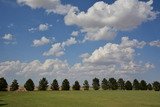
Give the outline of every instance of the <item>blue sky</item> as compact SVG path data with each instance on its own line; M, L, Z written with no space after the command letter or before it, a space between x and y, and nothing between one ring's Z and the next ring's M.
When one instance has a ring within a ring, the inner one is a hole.
M159 15L160 7L160 1L158 0L149 1L145 0L141 1L135 0L128 1L122 0L105 0L101 1L93 0L89 1L67 0L48 0L40 2L39 0L0 0L0 76L4 76L10 83L15 77L21 84L28 78L33 78L36 82L42 77L46 77L50 80L55 78L61 81L65 78L75 81L77 79L81 81L95 77L103 78L104 77L110 78L111 77L119 78L121 77L132 80L134 78L143 79L150 81L160 80L160 38L160 13ZM75 34L72 35L73 31Z

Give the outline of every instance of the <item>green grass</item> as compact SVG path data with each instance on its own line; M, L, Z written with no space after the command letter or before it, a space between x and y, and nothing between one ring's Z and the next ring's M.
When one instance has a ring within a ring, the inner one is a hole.
M57 91L59 92L53 91L44 91L24 92L0 92L0 106L9 107L160 107L160 92L150 91L102 91L98 90L100 91Z

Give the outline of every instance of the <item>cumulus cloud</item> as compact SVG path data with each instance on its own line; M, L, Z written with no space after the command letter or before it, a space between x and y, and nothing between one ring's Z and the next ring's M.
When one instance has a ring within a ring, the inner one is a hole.
M62 47L61 43L56 43L54 44L53 44L51 48L50 47L49 51L43 53L44 56L58 56L56 57L64 55L64 47Z
M152 41L148 44L151 46L153 46L160 47L160 40L154 40L156 41Z
M4 39L4 44L8 45L11 44L17 44L17 42L15 36L13 34L7 33L9 34L4 34L2 37L3 41Z
M67 45L67 47L77 43L78 42L74 39L76 38L70 37L72 38L68 39L65 41L61 43L57 43L53 44L51 48L50 47L49 51L43 53L44 56L57 56L58 57L64 55L65 48Z
M88 12L81 11L77 8L72 8L64 18L66 26L67 25L76 25L82 28L80 29L87 34L86 35L85 39L92 40L110 40L114 38L116 34L117 31L124 31L129 30L135 28L140 25L144 22L155 19L156 17L157 12L154 12L152 6L153 0L147 1L149 2L144 2L136 0L117 0L112 4L108 4L102 1L97 2L86 11Z
M139 41L135 39L131 40L130 41L128 37L122 37L121 42L120 44L107 43L105 46L101 47L100 47L94 51L94 52L90 54L86 54L82 55L82 62L83 62L81 66L85 65L88 66L92 67L97 66L101 67L101 66L105 68L105 69L102 69L102 71L106 71L104 70L107 68L112 70L116 72L117 73L133 73L141 71L143 71L147 70L151 68L155 68L153 67L155 66L149 63L145 63L137 62L134 60L136 55L135 48L143 48L146 44L147 43L143 41L139 42Z
M67 78L71 80L76 80L78 79L82 81L85 79L91 79L95 77L102 78L107 76L110 77L129 77L133 75L131 74L140 74L146 72L155 67L152 63L147 62L145 63L141 61L135 60L136 58L136 48L140 49L144 47L145 46L145 42L143 41L139 41L135 39L131 40L127 37L122 37L121 42L122 43L116 44L112 43L108 43L105 45L96 49L91 53L85 53L80 56L83 60L79 63L75 63L74 65L67 64L69 63L65 60L53 59L46 59L43 63L38 60L34 60L30 62L10 61L0 62L0 76L19 78L23 76L23 77L36 79L38 80L42 77L62 79ZM49 50L49 51L51 55L55 55L60 56L58 55L64 54L63 51L64 48L62 48L61 43L57 43L51 46L54 48Z
M83 61L84 62L96 64L101 64L99 65L105 64L109 64L120 63L121 65L121 61L122 62L126 63L128 61L132 61L132 60L135 54L135 49L133 48L142 48L145 44L145 42L144 41L140 42L138 40L132 39L134 40L129 40L129 38L127 37L122 37L121 42L120 44L107 43L105 46L101 47L100 48L95 50L88 58L84 58Z
M33 46L37 47L40 46L45 45L51 42L50 41L50 40L43 36L42 38L38 40L34 40L33 42Z
M2 39L11 41L12 40L13 40L14 35L10 34L5 34L2 38Z
M72 6L68 4L64 5L60 3L62 2L59 0L17 0L17 3L22 5L26 5L32 8L33 9L42 8L46 10L46 12L50 13L51 12L59 14L63 14L61 15L68 13L68 12L72 7Z
M77 43L77 40L76 42L75 38L72 37L66 40L66 41L62 43L62 47L69 46Z
M76 37L78 36L79 32L77 31L73 31L71 34L71 36Z
M29 32L40 31L45 31L49 29L49 27L52 27L52 25L47 24L49 23L43 23L45 24L40 24L38 27L34 28L29 28L28 30Z
M34 60L30 62L24 63L25 62L15 61L10 61L0 62L0 76L4 76L9 77L13 76L15 77L19 77L23 76L25 78L26 76L26 79L31 78L35 79L36 78L40 79L39 78L39 77L49 75L53 77L63 76L63 74L67 72L69 68L67 61L63 61L56 59L48 59L43 62L43 63L38 60Z
M39 31L44 31L48 30L49 26L51 26L53 26L48 24L48 23L44 24L40 24L38 28L39 28Z

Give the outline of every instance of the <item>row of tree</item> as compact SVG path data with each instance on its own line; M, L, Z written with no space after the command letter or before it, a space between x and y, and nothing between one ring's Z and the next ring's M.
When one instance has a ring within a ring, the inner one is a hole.
M132 84L130 81L126 81L126 83L122 78L118 79L118 81L114 78L109 78L109 80L108 81L105 77L102 81L100 86L100 82L98 78L94 78L92 84L93 89L95 90L99 90L101 87L104 90L137 90L151 90L160 91L160 82L156 81L151 84L149 82L147 85L146 81L142 80L140 82L136 79L135 79ZM28 79L24 85L24 88L28 91L33 91L35 88L34 81L33 83L32 79ZM48 86L48 82L46 78L42 78L39 82L38 90L47 90ZM0 77L0 91L7 91L7 89L8 85L6 80L2 77L1 79ZM66 79L64 79L62 83L61 90L70 90L70 84L68 80ZM13 80L12 84L10 86L10 91L15 91L19 89L19 86L17 80ZM60 87L57 80L55 78L52 83L50 88L53 90L60 90ZM78 81L75 81L74 85L72 87L73 90L80 90L81 88L81 87ZM88 82L89 81L85 80L82 87L85 90L89 90L90 87Z

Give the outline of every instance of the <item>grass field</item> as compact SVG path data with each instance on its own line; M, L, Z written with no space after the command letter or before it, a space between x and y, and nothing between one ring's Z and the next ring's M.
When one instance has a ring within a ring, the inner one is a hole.
M100 91L57 91L59 92L53 91L44 91L24 92L0 92L0 106L9 107L160 107L160 92L150 91L102 91L98 90Z

